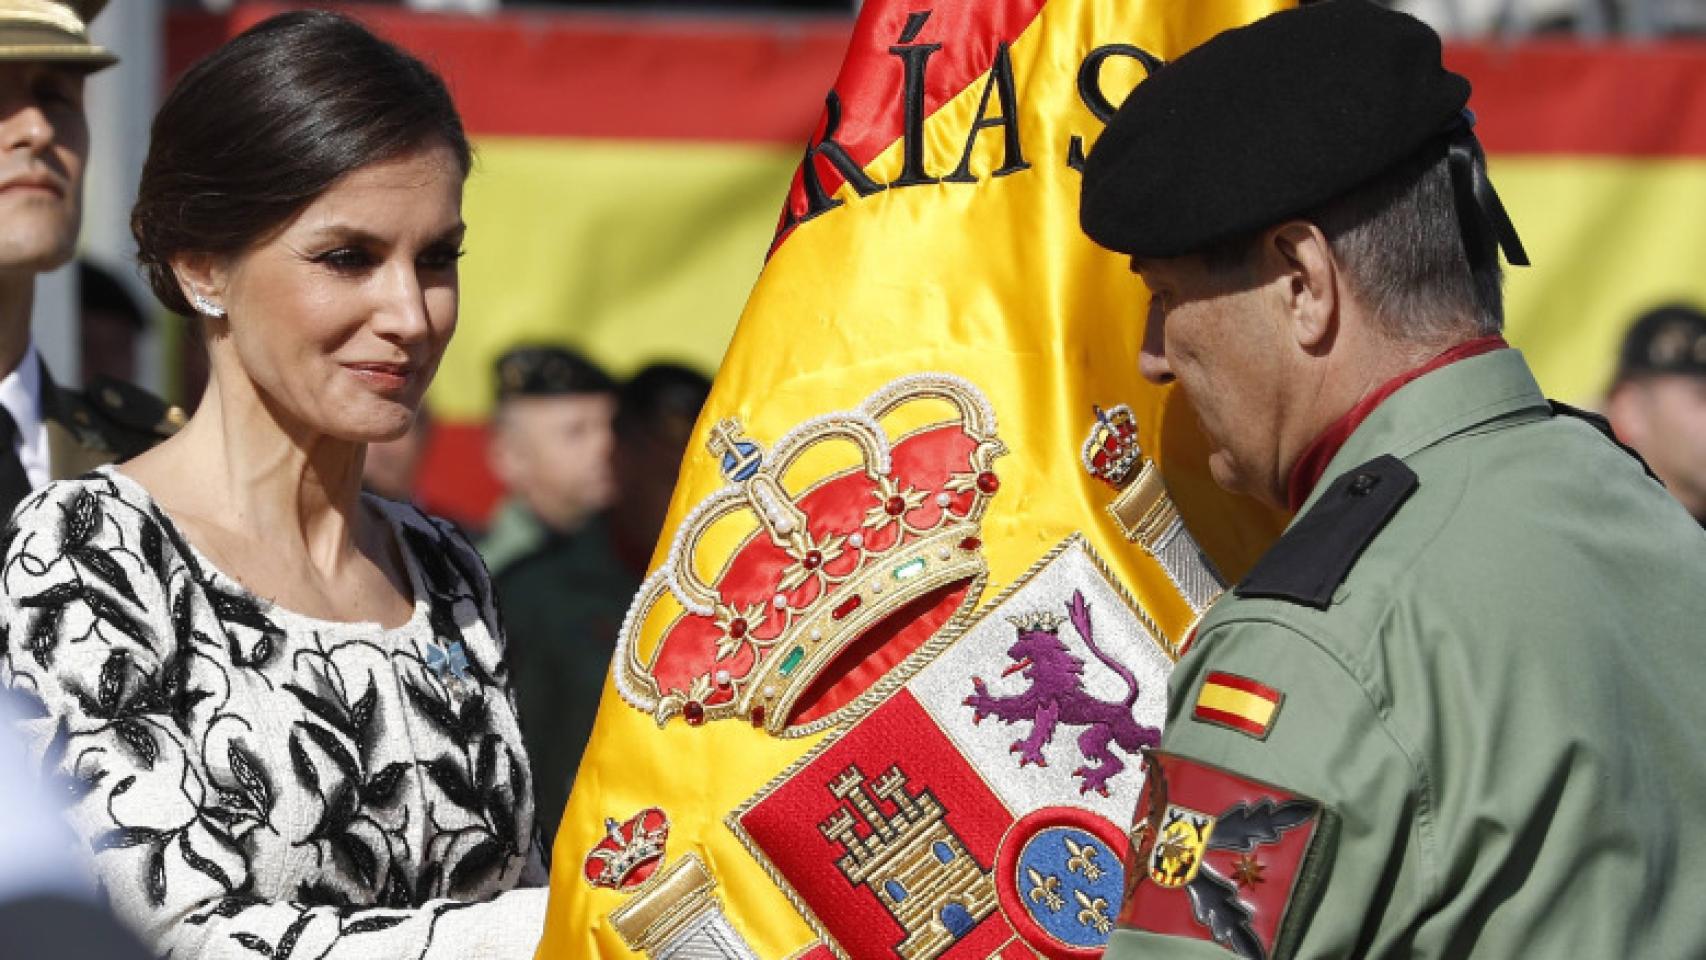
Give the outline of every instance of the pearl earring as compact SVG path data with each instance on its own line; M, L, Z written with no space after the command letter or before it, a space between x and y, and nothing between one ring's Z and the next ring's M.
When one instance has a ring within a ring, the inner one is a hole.
M191 303L197 312L203 315L214 318L224 317L226 312L224 308L198 292L192 292L190 296Z

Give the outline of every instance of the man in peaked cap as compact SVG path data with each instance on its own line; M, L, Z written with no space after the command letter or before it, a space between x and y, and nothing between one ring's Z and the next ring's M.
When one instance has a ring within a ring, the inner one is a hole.
M104 5L104 0L73 3L47 0L0 0L0 375L0 512L7 514L32 489L54 479L77 476L97 465L137 454L176 429L182 414L127 383L102 378L78 392L56 386L29 335L35 276L65 264L73 254L81 217L82 173L88 155L89 132L82 104L86 76L117 62L112 53L88 40L87 23Z
M1126 900L1108 957L1673 957L1706 955L1706 700L1700 624L1706 622L1706 537L1597 420L1544 400L1521 355L1503 342L1499 252L1522 264L1522 248L1492 189L1465 109L1470 85L1441 66L1439 38L1418 21L1359 0L1336 0L1280 13L1220 36L1157 71L1129 97L1087 159L1081 224L1098 243L1128 255L1150 291L1142 374L1185 390L1212 444L1211 470L1221 485L1298 511L1284 537L1204 618L1171 680L1168 723L1139 804Z
M595 514L609 504L615 492L611 461L617 384L606 372L579 354L561 347L528 345L509 350L496 361L497 404L493 419L489 457L492 470L508 492L478 548L495 578L511 563L546 545L551 538L573 535Z
M1607 400L1606 413L1618 436L1642 454L1669 490L1700 524L1706 527L1706 312L1688 304L1671 304L1648 311L1636 320L1624 340L1618 369Z

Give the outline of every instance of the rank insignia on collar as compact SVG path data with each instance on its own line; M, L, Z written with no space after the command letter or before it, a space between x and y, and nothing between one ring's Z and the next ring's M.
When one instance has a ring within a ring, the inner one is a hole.
M729 484L703 501L680 523L666 559L640 588L620 633L614 666L616 687L628 704L652 714L661 726L677 716L691 726L737 718L776 736L803 736L849 720L879 703L878 681L891 688L929 657L932 636L948 637L975 606L988 576L981 540L981 520L1001 485L992 463L1004 453L989 401L970 382L944 374L922 374L893 381L852 411L830 413L798 425L766 449L733 418L714 425L708 443Z
M1133 840L1134 881L1118 925L1165 935L1210 940L1246 960L1283 956L1288 919L1315 891L1303 880L1319 873L1306 867L1310 859L1324 857L1331 837L1329 814L1314 800L1204 764L1157 751L1148 755L1146 780Z

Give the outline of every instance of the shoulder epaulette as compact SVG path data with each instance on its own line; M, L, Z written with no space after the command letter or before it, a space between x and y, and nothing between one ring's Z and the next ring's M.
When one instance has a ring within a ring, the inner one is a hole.
M1280 599L1324 610L1362 553L1420 483L1415 473L1395 456L1384 455L1340 475L1311 508L1267 552L1234 591L1238 597Z
M1564 416L1585 422L1592 427L1618 448L1639 463L1648 476L1656 482L1662 483L1638 451L1621 441L1616 435L1608 419L1603 415L1572 406L1555 400L1548 400L1554 416Z
M128 429L153 435L158 438L170 437L183 425L185 418L182 409L165 401L142 388L124 381L104 376L97 376L82 390L83 399L108 420Z

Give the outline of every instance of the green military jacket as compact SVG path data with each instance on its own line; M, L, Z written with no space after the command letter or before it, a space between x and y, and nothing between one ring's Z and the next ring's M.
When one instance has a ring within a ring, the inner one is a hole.
M1251 575L1208 613L1171 679L1168 724L1140 813L1133 891L1107 954L1111 959L1260 957L1673 958L1706 956L1706 536L1635 460L1580 417L1560 415L1541 395L1518 351L1505 349L1448 365L1399 389L1355 430L1287 533Z

